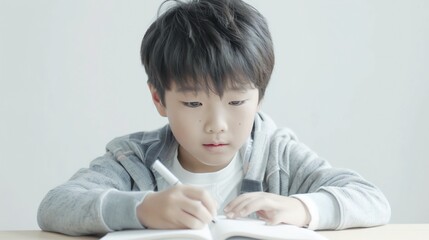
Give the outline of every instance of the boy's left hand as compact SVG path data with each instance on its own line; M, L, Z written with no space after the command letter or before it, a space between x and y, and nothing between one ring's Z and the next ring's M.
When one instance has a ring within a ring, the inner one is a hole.
M254 212L263 220L269 224L276 225L274 224L285 223L295 225L301 227L308 225L310 221L310 215L304 204L298 199L265 192L253 192L249 193L246 193L239 196L230 202L224 209L225 215L229 218L245 217Z

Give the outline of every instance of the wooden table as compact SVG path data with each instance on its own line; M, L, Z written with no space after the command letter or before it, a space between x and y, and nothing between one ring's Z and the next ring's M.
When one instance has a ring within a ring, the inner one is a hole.
M318 233L332 240L373 240L382 240L386 239L391 240L429 240L429 224L388 224L380 227L368 228L350 229L338 231L318 231ZM91 240L100 239L97 237L88 236L80 237L73 237L55 233L45 232L38 230L30 230L26 231L0 231L0 239L3 240L42 240Z

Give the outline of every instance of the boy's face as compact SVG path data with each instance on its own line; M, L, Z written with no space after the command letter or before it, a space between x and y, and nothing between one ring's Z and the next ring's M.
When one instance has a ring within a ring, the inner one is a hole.
M150 86L153 100L160 114L168 118L172 131L179 144L178 154L178 158L182 166L186 169L192 172L212 172L217 171L227 166L234 156L250 135L253 126L254 118L259 106L259 94L258 89L249 87L244 89L236 90L225 90L222 98L212 92L188 90L186 89L180 89L173 83L170 90L165 92L165 107L161 101L158 94L154 88Z

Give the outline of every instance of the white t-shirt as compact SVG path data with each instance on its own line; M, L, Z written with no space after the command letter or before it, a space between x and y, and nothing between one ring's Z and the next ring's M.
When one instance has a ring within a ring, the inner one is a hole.
M196 173L190 172L183 168L177 158L177 149L176 152L171 171L183 184L191 185L201 187L208 191L217 202L218 204L218 214L224 214L223 208L233 199L238 196L241 186L241 182L243 175L242 162L238 154L236 154L231 162L224 168L216 172L206 173ZM163 181L158 183L158 190L161 191L170 187L165 181Z

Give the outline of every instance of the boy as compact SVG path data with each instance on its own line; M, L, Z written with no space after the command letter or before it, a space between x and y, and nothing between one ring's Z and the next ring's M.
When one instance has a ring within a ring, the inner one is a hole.
M81 169L66 183L50 191L41 203L38 213L38 223L43 230L60 232L71 235L98 234L124 229L160 228L164 229L187 228L201 228L219 214L232 218L251 216L260 218L271 224L285 223L313 229L338 229L373 226L387 223L390 217L390 207L382 192L352 171L333 168L304 145L287 129L278 129L268 116L258 111L274 66L274 55L271 37L264 17L256 10L240 0L194 0L186 3L179 2L160 16L148 29L142 41L141 58L148 76L148 84L154 104L160 115L168 118L169 124L161 129L149 132L141 132L118 138L108 143L106 154L94 160L88 169ZM184 183L172 187L150 166L158 159Z

